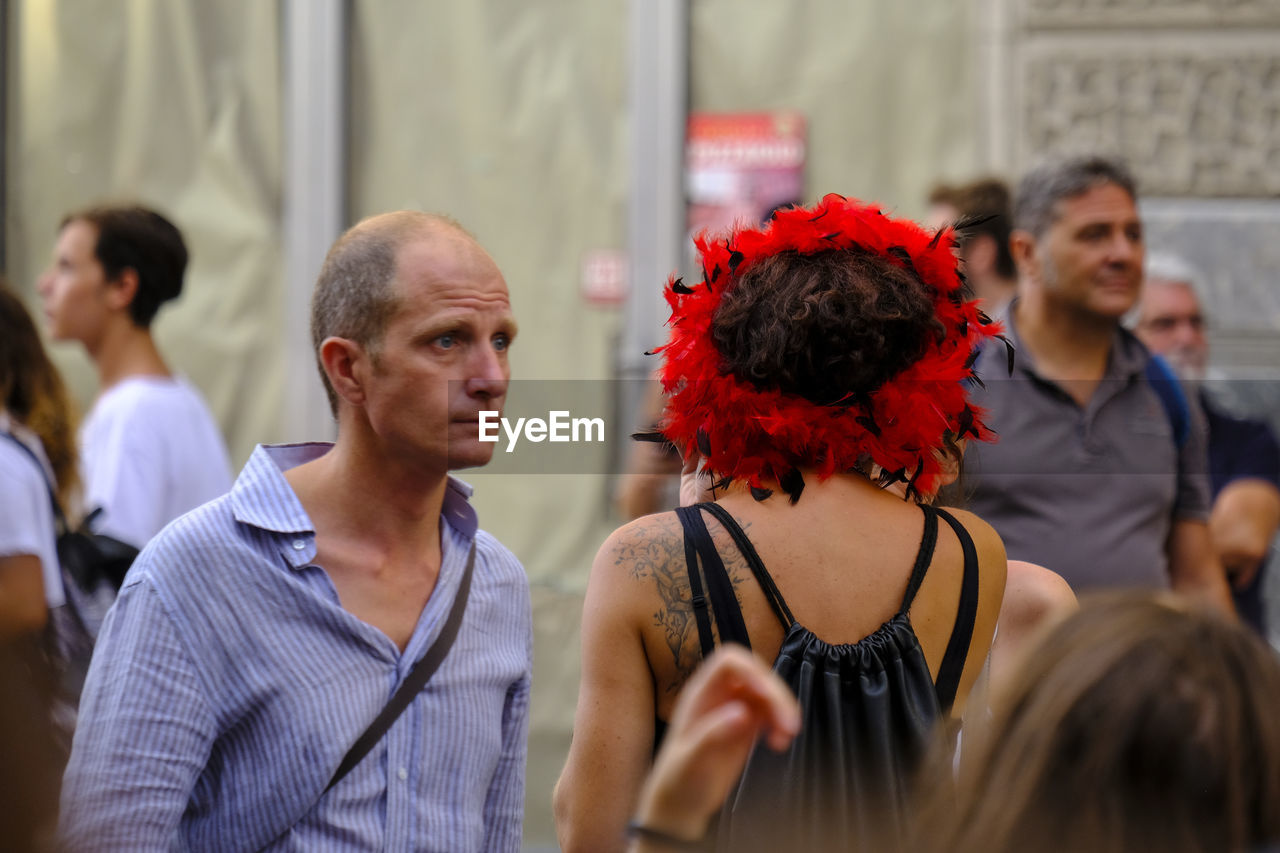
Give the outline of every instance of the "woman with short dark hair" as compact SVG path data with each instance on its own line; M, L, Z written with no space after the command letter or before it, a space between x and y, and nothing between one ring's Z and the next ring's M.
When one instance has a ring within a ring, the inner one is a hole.
M804 724L801 735L782 756L757 749L731 794L715 834L719 849L824 849L902 836L910 821L912 776L938 725L959 714L990 647L1005 580L1004 548L992 528L967 512L935 510L884 490L889 483L902 482L910 499L931 495L946 479L960 439L991 437L965 395L975 346L999 330L963 297L949 230L935 234L858 202L830 195L815 206L778 211L769 223L698 240L704 275L698 284L671 283L672 327L661 373L668 399L660 429L687 457L697 453L725 490L719 501L641 518L619 529L603 545L592 568L583 618L583 671L572 749L554 798L559 835L564 850L620 851L643 778L684 683L716 644L741 643L772 665L799 697Z

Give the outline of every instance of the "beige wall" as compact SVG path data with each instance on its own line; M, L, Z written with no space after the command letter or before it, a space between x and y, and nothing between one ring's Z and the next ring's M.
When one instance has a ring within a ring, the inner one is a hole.
M808 118L809 145L806 181L808 201L832 191L876 202L905 216L923 215L928 188L941 177L964 178L978 170L981 127L975 84L977 68L971 2L850 2L843 0L753 3L747 8L734 0L692 0L691 6L691 109L721 111L797 109Z
M6 226L9 275L19 289L33 295L36 276L48 261L61 217L67 211L102 199L139 200L168 214L184 231L192 257L182 299L160 311L154 330L172 367L188 375L208 398L239 465L258 441L282 440L278 400L285 384L279 328L283 311L279 241L280 173L280 37L277 5L250 0L221 0L216 4L187 0L33 0L11 4L10 121L7 145L9 191ZM84 408L91 401L96 380L79 345L59 344L52 349Z

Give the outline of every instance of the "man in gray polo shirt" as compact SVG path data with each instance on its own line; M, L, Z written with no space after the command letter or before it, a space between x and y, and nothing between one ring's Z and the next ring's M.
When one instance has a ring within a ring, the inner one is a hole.
M1133 179L1122 166L1093 156L1051 163L1027 174L1017 191L1011 246L1019 274L1017 299L1001 314L1016 355L1010 376L1005 347L998 342L980 352L977 368L987 388L976 388L974 401L988 411L986 422L1000 434L995 445L969 444L964 475L970 509L993 525L1003 537L1010 558L1039 563L1061 574L1077 591L1110 586L1172 587L1231 610L1229 587L1211 547L1206 522L1210 505L1204 422L1198 407L1170 398L1170 380L1159 393L1148 369L1149 351L1119 323L1138 297L1145 253Z

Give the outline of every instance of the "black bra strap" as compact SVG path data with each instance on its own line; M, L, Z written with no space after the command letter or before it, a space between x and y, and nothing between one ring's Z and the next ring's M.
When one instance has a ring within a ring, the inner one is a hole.
M922 539L901 606L898 613L906 613L910 608L931 563L936 546L938 526L936 509L927 505L920 505L924 515L924 522Z
M711 629L707 600L703 593L703 588L698 565L698 558L691 529L693 525L690 519L699 517L698 511L685 507L677 507L676 512L684 530L684 545L687 569L690 584L691 600L700 641L701 651L703 659L709 657L714 649L714 639Z
M785 630L790 628L796 621L754 547L734 518L720 505L713 503L703 503L696 506L712 514L730 534L743 555L761 587L771 607Z
M937 508L936 513L950 525L960 541L964 556L964 568L961 592L956 622L936 678L935 688L942 710L949 711L954 702L965 663L969 653L978 607L979 580L978 561L973 541L965 528L949 513Z

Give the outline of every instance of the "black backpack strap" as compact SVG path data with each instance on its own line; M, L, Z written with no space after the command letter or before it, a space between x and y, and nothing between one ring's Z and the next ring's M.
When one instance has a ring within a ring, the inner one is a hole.
M924 522L922 539L901 606L898 613L906 613L910 608L931 563L936 546L938 526L938 512L932 506L920 505L924 515Z
M677 507L676 512L684 531L683 537L687 570L690 586L691 600L700 641L701 651L703 659L708 658L714 649L714 638L711 629L707 600L703 592L701 577L698 567L698 557L691 530L691 516L696 515L696 510L686 507Z
M968 656L977 615L979 586L978 560L974 543L967 531L951 514L942 509L936 509L937 514L950 525L960 541L964 556L964 566L961 592L956 622L935 682L935 689L943 712L949 711L954 702L965 663Z
M754 547L740 526L727 510L715 503L704 503L697 505L714 516L729 533L750 567L776 616L785 629L789 629L796 621Z
M469 595L475 559L476 546L473 538L460 585L446 623L437 639L410 672L384 708L352 745L326 787L325 792L331 789L362 760L421 691L448 653L458 633Z
M706 577L708 596L722 643L737 643L750 648L750 641L739 604L727 571L697 507L693 507L691 512L685 515L682 521L685 528L686 541L692 539Z
M0 434L11 441L31 459L45 484L49 496L56 527L56 531L59 535L68 529L68 525L53 484L48 477L43 464L32 449L10 432L0 430Z

